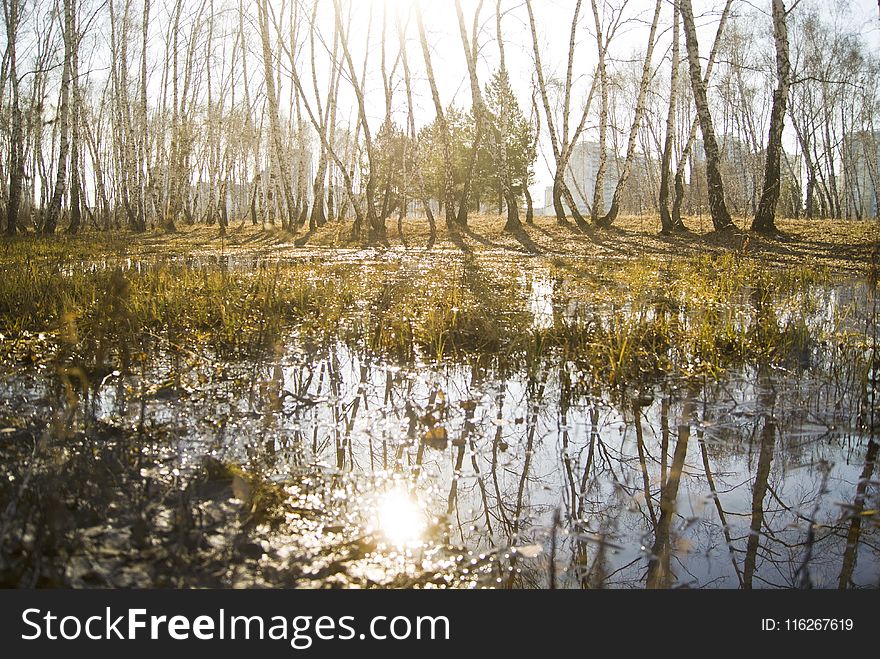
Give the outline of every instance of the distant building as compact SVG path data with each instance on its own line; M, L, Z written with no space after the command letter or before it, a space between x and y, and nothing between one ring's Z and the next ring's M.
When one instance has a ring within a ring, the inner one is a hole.
M565 181L581 213L588 213L593 201L597 171L599 164L600 151L598 142L588 141L581 141L573 147L565 177ZM606 152L606 167L603 188L604 196L602 213L606 212L609 208L619 177L617 160L612 152ZM545 207L551 214L553 211L553 186L548 186L545 190Z
M599 143L590 141L583 141L576 144L573 148L566 175L566 182L581 212L587 212L593 201L595 189L596 175L599 166L600 152ZM599 211L604 214L609 208L619 178L617 158L612 153L606 152L606 167L603 185L603 208Z
M734 215L749 216L755 214L762 189L766 152L761 144L756 150L748 143L736 135L728 133L717 136L720 172L724 185L725 201L729 211ZM690 214L709 212L706 178L706 157L704 141L696 139L693 144L689 167L689 186L686 210ZM781 176L785 187L797 186L797 181L793 181L791 171L786 162L792 158L783 152L781 164ZM789 197L783 200L790 210L796 206ZM786 190L785 196L790 197L790 190Z
M747 216L753 215L756 211L763 178L763 167L765 156L762 145L758 145L758 151L747 142L732 134L720 135L720 164L724 185L726 203L730 211L736 215Z
M853 216L859 219L878 218L878 196L880 196L880 131L868 132L858 132L847 139L844 145L845 181L847 192L847 204Z

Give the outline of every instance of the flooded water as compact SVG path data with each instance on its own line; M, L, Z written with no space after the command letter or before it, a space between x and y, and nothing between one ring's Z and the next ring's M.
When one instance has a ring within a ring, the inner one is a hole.
M199 352L159 348L137 367L114 365L88 378L52 363L6 363L0 393L4 541L0 577L5 585L140 586L345 586L569 588L671 588L878 587L880 580L880 495L876 468L879 401L874 288L863 281L843 281L770 301L778 326L804 326L813 339L789 354L713 369L686 368L690 356L676 356L682 367L661 372L646 364L643 376L622 381L598 377L589 364L564 351L545 350L525 360L506 360L489 351L432 359L430 353L400 361L367 348L366 337L341 333L335 341L315 342L292 327L269 354L231 358L207 345ZM587 317L613 324L612 305L649 323L658 311L605 300L594 303L561 294L566 284L543 267L529 267L511 281L534 332L583 323ZM727 309L740 342L753 339L755 295L747 290ZM830 323L855 341L837 345L821 329ZM683 326L695 321L684 311L671 313ZM344 256L362 264L364 254Z

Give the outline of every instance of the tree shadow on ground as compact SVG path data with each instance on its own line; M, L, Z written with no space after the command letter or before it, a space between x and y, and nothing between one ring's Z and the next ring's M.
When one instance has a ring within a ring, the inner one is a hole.
M529 236L526 230L521 228L507 233L512 237L530 254L542 254L545 250Z
M484 236L475 232L471 226L467 226L460 229L461 233L481 244L488 247L499 248L504 248L505 245L496 243Z
M469 254L473 252L472 248L465 242L463 235L475 235L466 227L447 227L447 239L462 251Z

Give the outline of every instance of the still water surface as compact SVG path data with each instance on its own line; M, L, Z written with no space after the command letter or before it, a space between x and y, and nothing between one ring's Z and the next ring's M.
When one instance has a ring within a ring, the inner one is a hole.
M880 579L880 523L877 474L876 321L872 287L847 280L838 285L800 293L814 301L804 322L818 330L846 315L849 331L863 334L863 354L858 360L827 344L786 363L752 363L704 375L670 374L611 388L598 383L574 361L550 353L524 366L501 365L488 355L400 364L341 339L319 347L292 332L273 355L230 360L204 354L156 354L142 370L109 372L74 399L51 367L5 368L0 394L3 417L40 419L69 430L65 439L48 442L54 477L67 482L57 501L46 481L5 490L46 495L41 531L16 518L6 503L3 580L36 585L372 586L566 588L603 587L879 587ZM558 301L552 279L538 268L516 280L537 331L579 314L570 300ZM20 485L41 448L40 433L10 425L1 440L5 477ZM791 298L773 301L780 321L804 306ZM52 533L64 561L37 556ZM258 513L267 500L275 506L272 516Z

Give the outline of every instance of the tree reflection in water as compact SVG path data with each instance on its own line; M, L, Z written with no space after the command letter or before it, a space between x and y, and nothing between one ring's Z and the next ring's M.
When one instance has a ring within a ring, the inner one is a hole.
M605 387L574 361L552 353L512 367L482 355L433 365L397 366L341 341L321 348L294 343L267 358L224 364L206 361L185 368L178 353L154 360L150 369L112 377L75 396L62 376L38 371L6 374L5 414L25 409L36 422L9 428L2 445L9 502L3 516L3 582L39 585L349 585L543 587L877 587L880 576L876 421L876 358L867 374L833 351L805 367L744 366L713 377L657 377L625 386Z

